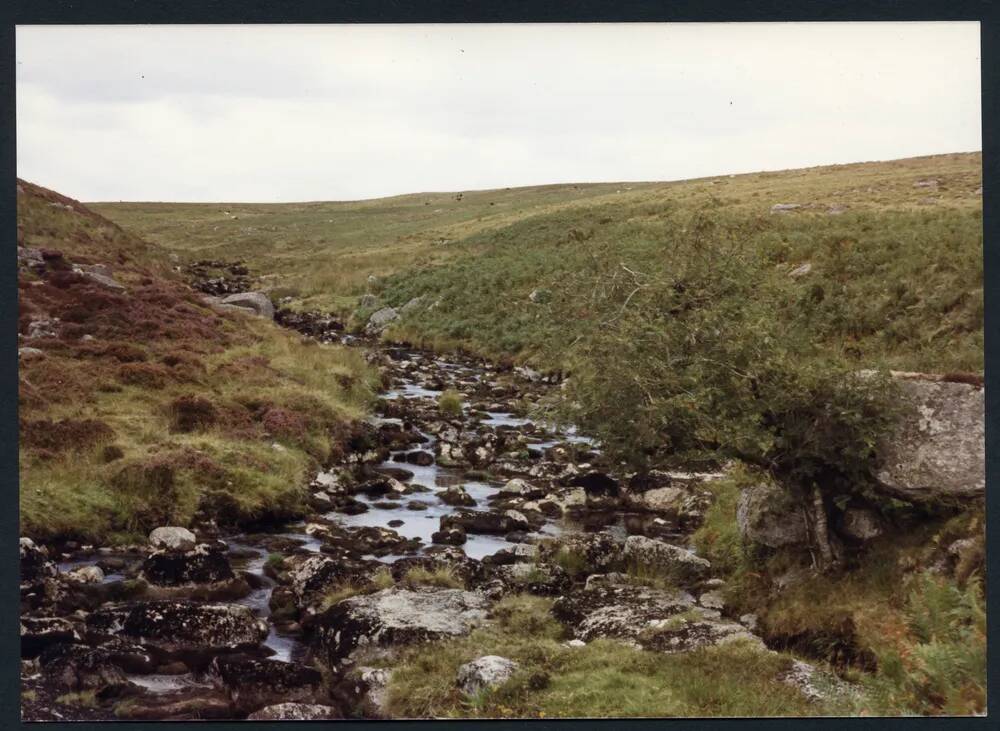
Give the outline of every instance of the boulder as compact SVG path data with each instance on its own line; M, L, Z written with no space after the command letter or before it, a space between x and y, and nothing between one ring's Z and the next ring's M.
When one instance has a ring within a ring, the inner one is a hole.
M688 586L698 584L707 577L711 564L706 559L699 557L689 550L658 540L639 535L627 537L624 546L624 557L628 562L651 571L658 575L669 577L681 585Z
M714 614L700 617L687 615L655 620L649 623L639 642L644 649L666 653L687 652L710 646L715 646L735 641L744 641L752 643L764 649L764 643L739 623L721 619Z
M359 300L359 308L364 309L370 309L375 307L378 303L378 299L376 295L371 293L365 293Z
M285 559L287 570L285 576L294 597L296 606L301 610L319 601L325 593L331 589L346 583L366 583L370 577L377 569L373 562L338 560L318 555L289 557Z
M349 708L352 717L357 716L367 719L383 719L388 718L386 693L392 670L362 666L351 669L333 691L338 698L343 698L345 708Z
M367 323L365 329L368 334L377 334L382 332L392 322L399 318L399 311L391 307L385 307L378 310L372 314Z
M235 708L242 713L247 713L282 702L305 703L315 700L322 683L322 677L319 671L299 664L270 659L261 659L243 656L219 656L212 661L209 672L214 682L225 690Z
M516 511L511 510L504 512L460 510L440 517L440 527L442 531L455 527L461 527L466 533L481 534L504 534L519 530L527 530L529 526L526 517Z
M190 551L158 550L149 555L143 564L140 576L151 584L158 586L173 587L194 584L207 584L228 581L235 577L229 562L221 547L213 544L198 544Z
M174 526L165 526L154 529L149 535L149 543L155 549L185 552L194 549L197 543L195 535L186 528Z
M622 560L623 546L612 534L606 531L595 533L570 533L562 536L556 541L542 545L539 552L540 559L544 561L571 564L574 570L580 573L604 573L614 569Z
M475 499L470 496L462 486L454 485L437 493L437 497L445 504L451 506L472 507L476 505Z
M64 575L67 580L80 584L99 584L104 581L105 575L102 569L96 565L82 566L68 572Z
M809 540L809 530L802 507L784 489L769 483L762 483L744 489L738 498L736 517L738 530L744 539L755 543L773 548L807 544Z
M641 586L619 585L602 585L589 590L579 590L556 599L552 611L554 616L571 630L575 638L587 641L603 637L636 641L642 631L654 621L663 620L692 609L695 605L695 598L686 591L657 589Z
M458 546L463 545L468 540L464 529L456 526L438 531L432 533L431 539L433 544Z
M481 691L495 688L506 682L513 674L519 665L511 660L500 656L488 655L476 659L459 667L456 676L456 684L462 692L468 695L475 695Z
M119 636L136 639L145 645L171 657L191 656L202 657L232 651L255 648L266 638L269 630L266 622L256 617L251 607L234 604L196 604L191 602L163 600L164 601L140 602L99 609L88 616L86 623L88 635L103 637Z
M95 691L98 695L103 697L117 695L133 689L122 668L102 649L89 647L85 645L65 643L51 646L42 653L39 660L43 677L47 684L63 692Z
M37 546L31 538L21 537L19 542L20 576L22 588L26 585L42 579L55 576L57 572L55 564L49 560L47 548Z
M355 596L339 602L318 618L314 640L323 658L332 669L350 659L353 653L360 648L377 652L390 650L396 646L465 635L486 621L489 602L479 594L456 589L404 589L394 587L372 594Z
M917 380L897 380L901 398L910 413L901 419L894 432L879 444L880 465L876 476L884 491L900 499L920 503L961 501L984 496L985 490L985 390L971 384Z
M255 721L303 721L326 720L339 720L343 716L336 707L326 705L286 702L264 707L248 715L246 720Z
M254 291L228 295L221 300L222 304L238 307L251 310L258 316L268 319L274 319L275 309L269 298L262 292Z

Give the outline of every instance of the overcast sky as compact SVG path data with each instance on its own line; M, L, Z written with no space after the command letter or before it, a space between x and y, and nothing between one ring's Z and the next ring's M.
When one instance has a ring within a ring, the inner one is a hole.
M422 191L450 191L562 182L664 180L981 149L978 23L820 23L811 24L729 24L19 27L17 31L18 175L81 200L259 201L346 200Z

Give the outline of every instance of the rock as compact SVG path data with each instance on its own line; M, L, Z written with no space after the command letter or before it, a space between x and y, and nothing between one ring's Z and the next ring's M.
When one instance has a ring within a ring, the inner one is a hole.
M424 296L419 296L413 298L410 300L400 308L400 313L405 314L415 310L422 304L424 300Z
M876 477L884 491L900 499L920 503L955 502L983 496L985 492L985 408L984 389L963 383L898 379L900 398L912 412L903 418L892 434L885 438L879 446L880 464Z
M148 539L151 546L156 549L185 552L194 549L197 542L195 535L189 530L182 527L171 526L167 527L158 527L151 532Z
M259 316L268 319L273 319L275 314L275 309L269 298L263 292L255 291L233 294L225 297L220 301L225 305L229 305L252 310Z
M832 700L840 700L859 697L860 693L858 688L831 673L823 672L808 663L792 659L791 668L780 676L780 680L798 689L808 699L815 702L828 702Z
M771 206L770 211L773 214L782 214L801 208L801 204L789 203L783 204L775 204Z
M324 705L285 702L264 707L248 715L246 720L255 721L302 721L325 720L339 720L343 716L336 707Z
M19 543L20 575L22 590L29 584L48 577L54 577L57 573L55 564L49 559L47 550L43 547L39 547L30 538L21 537Z
M458 546L466 543L467 539L465 531L460 527L452 527L432 533L431 539L434 544Z
M386 693L392 670L362 666L350 670L335 690L335 695L346 698L345 707L350 709L351 717L358 716L367 719L383 719L388 718Z
M536 304L543 304L549 302L551 299L551 293L549 290L541 288L535 288L529 295L529 301Z
M30 340L41 338L54 338L58 336L58 332L59 320L54 318L52 319L44 318L34 320L29 323L25 339Z
M664 590L641 586L619 585L615 586L602 586L592 589L573 592L557 599L552 608L553 615L571 630L575 638L587 641L603 637L630 640L636 640L642 631L653 621L666 619L691 609L695 606L695 599L691 594L680 590Z
M242 713L248 713L270 705L284 702L307 703L315 699L322 683L322 677L319 671L299 664L269 659L260 659L243 656L219 656L212 661L209 671L216 683L224 688L235 708Z
M640 644L644 649L667 653L687 652L709 646L715 646L735 641L748 641L764 649L764 643L740 624L707 616L702 618L686 616L680 616L651 621L648 625L646 631L640 639Z
M809 540L808 526L801 506L783 489L770 483L762 483L744 489L738 498L736 518L739 531L743 539L772 548L807 544Z
M739 616L739 622L749 630L752 632L756 631L759 621L758 616L753 613L747 613Z
M693 585L706 578L711 565L708 561L683 548L644 536L636 535L627 538L624 545L624 556L627 561L647 568L660 575L667 576L682 585Z
M510 678L518 667L517 663L506 658L494 655L487 655L460 666L457 672L456 683L462 692L468 695L475 695L484 690L490 690L503 684Z
M717 610L721 612L725 606L725 601L722 593L718 590L710 590L701 594L698 600L700 605L708 609Z
M47 648L55 644L78 642L82 639L71 622L65 618L55 617L41 617L21 616L20 623L21 656L27 658L36 657Z
M440 517L440 527L442 531L449 528L458 527L464 529L466 533L481 534L505 534L518 530L526 530L529 526L526 518L516 511L510 510L502 514L497 512L485 511L460 510Z
M105 578L103 570L99 567L95 565L89 566L82 566L65 573L65 578L76 583L85 584L99 584L103 582Z
M114 712L116 720L143 721L232 719L235 711L226 695L215 688L190 687L162 693L148 693L127 703L121 703L115 706Z
M97 271L92 271L82 270L77 272L89 280L107 289L118 291L123 291L127 288L119 282L108 275Z
M840 518L839 531L843 536L858 543L865 543L881 535L884 531L882 520L874 510L850 505L844 512Z
M211 655L257 647L268 635L268 623L256 617L251 607L234 604L197 604L186 601L163 601L140 602L98 609L86 619L87 632L99 636L133 638L173 658L190 655L195 659L207 659Z
M301 610L315 603L330 589L349 582L366 583L371 574L376 570L371 562L354 562L343 560L336 560L323 556L313 555L286 558L286 563L289 567L286 573L286 577L295 599L296 606Z
M365 328L366 332L370 334L376 334L380 333L392 322L399 318L399 313L397 309L390 307L385 307L378 310L371 315Z
M154 551L143 563L140 577L157 586L172 587L194 584L206 584L226 581L236 578L221 546L203 543L186 552L167 550Z
M472 507L476 505L476 501L467 493L463 487L456 485L436 493L437 497L445 504L451 506Z
M24 361L26 362L43 358L46 356L45 352L41 349L30 347L22 347L18 349L18 357L19 361Z
M315 640L324 659L330 667L337 667L351 656L359 648L375 651L442 638L463 636L486 621L489 602L479 594L455 589L440 589L424 588L411 590L394 587L373 594L354 596L338 603L318 618Z
M812 265L810 262L806 262L791 270L787 275L792 278L799 278L808 274L812 271Z
M119 665L114 662L108 653L100 649L78 644L58 644L50 647L43 652L39 659L43 677L48 684L63 692L95 691L100 696L116 695L131 689L132 685Z
M406 453L405 457L406 463L413 464L420 466L428 466L434 464L434 456L429 452L421 450L417 450Z
M918 188L931 188L936 189L940 182L936 179L923 179L916 181L913 185L913 187Z
M623 554L623 545L615 539L613 535L605 530L597 533L572 533L561 536L559 540L540 546L539 559L548 562L571 563L574 569L580 573L605 573L614 569L621 563Z

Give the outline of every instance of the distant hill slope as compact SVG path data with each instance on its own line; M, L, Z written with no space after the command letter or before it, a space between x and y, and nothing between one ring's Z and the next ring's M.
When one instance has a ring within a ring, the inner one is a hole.
M600 206L667 206L691 210L705 205L742 215L767 215L773 204L796 203L815 213L844 209L851 212L981 210L981 153L966 153L890 161L747 174L670 182L575 184L447 193L426 193L363 201L272 204L93 203L90 207L130 230L186 258L245 259L255 272L272 276L263 282L281 296L292 296L298 306L351 310L369 275L383 276L418 266L438 264L465 253L459 244L479 234L502 230L530 218L557 215L566 220Z
M367 370L357 353L300 342L300 338L249 315L214 309L180 279L166 251L125 231L75 200L24 181L18 181L20 504L22 533L43 540L73 539L102 543L133 539L162 524L187 525L199 515L236 523L301 511L305 485L316 465L328 458L333 437L345 422L359 415L370 393Z

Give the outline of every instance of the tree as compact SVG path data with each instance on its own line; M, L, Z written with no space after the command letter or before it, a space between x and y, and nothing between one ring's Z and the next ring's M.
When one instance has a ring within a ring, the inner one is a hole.
M724 226L700 214L684 224L683 233L647 262L610 262L597 281L566 283L584 293L604 292L601 321L574 344L568 356L572 374L560 405L561 415L600 439L607 454L642 472L656 466L686 465L737 458L764 468L801 501L812 521L814 543L823 566L834 562L826 516L833 500L862 488L870 477L876 440L894 419L888 377L858 373L849 365L823 354L809 336L781 317L785 294L771 265L741 242L747 240L744 225Z

